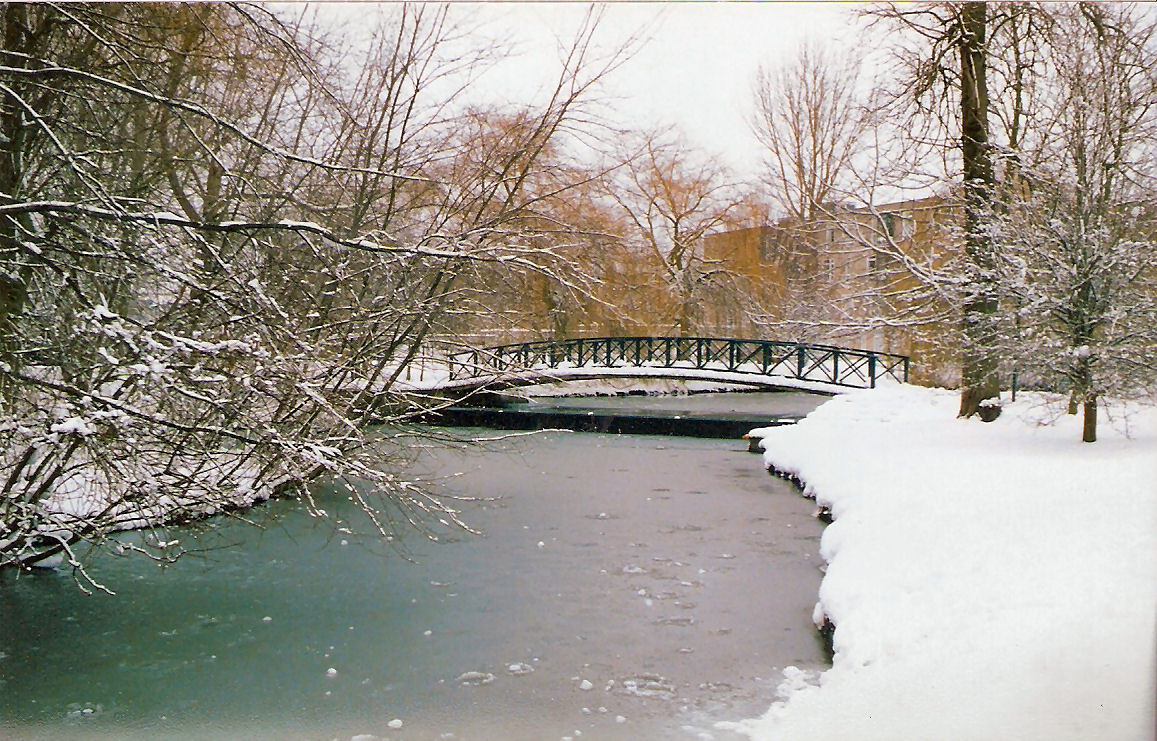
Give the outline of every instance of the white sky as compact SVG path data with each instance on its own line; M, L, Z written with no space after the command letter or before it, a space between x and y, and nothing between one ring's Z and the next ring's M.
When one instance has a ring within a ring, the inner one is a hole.
M612 108L623 124L641 127L675 125L685 133L691 144L722 156L743 178L755 178L761 154L747 124L753 101L752 80L760 63L771 63L790 54L805 37L819 41L846 39L855 4L835 2L620 2L607 4L598 39L612 49L633 33L642 32L646 40L639 52L609 78L606 91L614 100ZM547 79L558 57L557 39L568 40L588 6L582 3L540 2L461 3L463 10L505 34L524 51L520 59L499 68L485 82L507 90L528 90Z
M606 4L597 39L600 46L614 50L632 35L642 33L646 41L636 54L607 80L603 93L610 98L608 111L618 125L642 128L674 125L686 135L689 143L721 157L743 179L756 180L761 154L746 122L753 104L752 81L758 67L790 54L803 39L836 40L849 37L849 21L857 4L838 2L703 2L615 2ZM488 73L474 88L481 97L527 102L557 75L560 42L569 42L589 5L575 2L456 2L452 7L463 25L479 24L487 36L516 45L521 54ZM369 14L369 3L327 4L330 10L347 19Z

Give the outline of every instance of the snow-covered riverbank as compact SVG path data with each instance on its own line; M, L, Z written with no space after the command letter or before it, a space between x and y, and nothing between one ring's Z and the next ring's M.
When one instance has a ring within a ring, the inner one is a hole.
M816 613L835 622L833 667L817 678L786 669L780 700L761 718L738 724L753 739L766 740L1044 740L1140 741L1153 738L1157 594L1157 409L1146 406L1102 424L1100 443L1081 444L1077 417L1055 419L1057 411L1036 394L1023 395L992 425L955 419L958 395L947 391L898 386L834 397L797 426L763 429L766 464L805 481L806 492L831 509L835 519L823 536L821 554L829 563Z

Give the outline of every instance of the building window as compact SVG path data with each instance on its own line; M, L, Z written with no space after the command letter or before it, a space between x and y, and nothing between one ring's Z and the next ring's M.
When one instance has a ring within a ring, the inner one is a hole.
M765 233L761 235L759 245L760 260L765 263L771 262L775 251L775 240L771 234Z
M895 214L889 213L883 214L883 223L885 232L889 237L894 238L898 237L899 220Z
M878 266L878 255L874 251L869 254L867 259L868 273L872 274L876 273Z

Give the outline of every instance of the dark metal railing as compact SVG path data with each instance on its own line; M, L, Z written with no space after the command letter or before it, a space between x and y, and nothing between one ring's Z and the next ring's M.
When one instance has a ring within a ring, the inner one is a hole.
M909 375L909 357L900 355L825 345L765 340L667 337L616 337L538 341L463 351L449 355L450 380L458 380L519 373L537 369L642 367L703 369L755 375L774 376L860 388L874 388L878 380L888 378L907 383Z

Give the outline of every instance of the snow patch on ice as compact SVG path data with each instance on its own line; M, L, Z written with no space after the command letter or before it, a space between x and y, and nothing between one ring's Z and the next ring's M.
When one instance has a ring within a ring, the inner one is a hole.
M458 683L469 686L477 686L489 684L495 682L495 675L489 672L477 671L468 671L459 675L456 680Z

